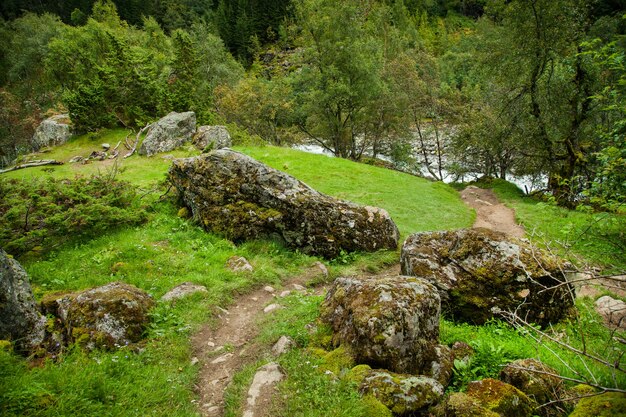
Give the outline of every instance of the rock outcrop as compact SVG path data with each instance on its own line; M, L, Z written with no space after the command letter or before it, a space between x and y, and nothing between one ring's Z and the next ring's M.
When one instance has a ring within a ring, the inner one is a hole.
M169 172L169 180L176 188L184 204L190 208L194 218L208 230L220 233L235 241L240 241L262 237L276 237L282 239L287 246L309 254L335 259L342 251L371 251L396 248L399 234L395 224L384 209L360 206L321 194L291 176L267 166L243 154L227 149L221 149L197 157L175 160Z
M421 277L433 283L439 289L443 308L451 313L455 319L481 325L497 314L498 310L516 311L528 321L542 325L557 322L569 314L573 306L572 288L567 284L560 261L520 240L509 241L504 234L483 229L465 229L452 231L420 233L409 236L404 243L401 255L402 274Z
M46 296L42 301L42 306L45 313L53 315L57 318L57 331L61 333L65 345L76 343L88 349L101 348L113 348L140 341L149 320L148 313L155 303L147 293L131 285L119 282L115 282L103 286L79 292L68 294Z
M19 263L0 248L0 338L14 342L15 349L22 353L30 353L38 347L44 339L46 319L40 313L33 296L28 276Z
M158 153L171 151L180 147L186 142L191 140L196 130L196 117L194 112L187 112L181 113L171 112L166 116L155 122L153 126L148 129L148 132L141 145L138 154L150 156Z
M425 374L433 372L433 364L438 358L436 349L439 337L440 302L437 290L433 285L420 278L397 276L358 278L337 278L329 290L321 307L321 319L330 325L334 333L333 343L349 346L357 362L401 373Z
M199 150L214 150L232 146L232 142L230 134L225 126L215 125L217 126L200 126L193 138L193 143Z
M444 396L444 390L443 386L433 379L423 376L417 376L405 374L400 374L379 370L371 370L365 377L358 390L364 395L370 395L374 397L392 411L394 415L413 415L437 403Z
M38 150L44 147L60 145L65 143L72 136L72 130L69 115L65 114L56 115L44 120L36 129L32 139L33 149Z

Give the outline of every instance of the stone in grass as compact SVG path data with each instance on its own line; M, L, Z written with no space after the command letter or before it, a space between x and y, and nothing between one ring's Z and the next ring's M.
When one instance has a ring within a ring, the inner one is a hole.
M626 330L626 302L611 297L611 296L606 295L597 299L594 304L597 312L603 319L608 327L621 330Z
M191 209L194 219L209 231L220 233L237 242L267 237L281 239L286 246L310 255L318 255L332 260L344 252L365 251L370 252L386 249L396 250L399 237L398 229L388 213L383 209L358 205L319 193L295 178L272 168L243 154L227 149L221 149L192 158L176 159L168 173L169 180L176 189L182 202Z
M495 379L488 378L483 380L470 382L467 389L467 394L478 401L485 408L506 417L531 417L535 404L528 396L518 389L511 385Z
M530 322L545 325L560 321L573 311L573 289L567 283L563 271L563 261L520 240L510 239L504 234L484 229L463 229L453 231L417 233L408 237L403 245L401 255L401 269L403 274L423 278L434 284L439 290L443 308L457 320L478 324L483 324L503 311L515 311Z
M390 276L354 278L338 278L332 284L321 307L321 320L331 326L334 333L333 338L334 344L350 346L357 362L402 373L424 374L426 369L432 369L432 361L437 359L435 350L439 336L440 303L437 289L431 284L420 278L388 275Z
M523 392L530 398L536 401L538 405L543 404L560 399L564 389L562 380L557 376L558 372L537 360L533 359L517 360L509 364L500 371L499 379L514 386ZM548 407L541 407L548 414L553 414Z
M442 385L433 379L428 377L394 373L382 370L372 370L364 379L358 390L364 395L371 395L377 399L392 411L396 415L412 415L412 413L418 413L439 402L444 393L444 389Z
M68 114L60 114L45 119L36 129L31 141L34 149L38 150L45 147L61 145L67 142L67 140L71 137L72 131L71 122Z
M88 349L101 348L111 349L140 341L149 321L148 311L156 304L153 299L145 292L131 285L119 282L115 282L103 286L74 293L57 295L47 295L42 301L42 307L45 313L57 317L57 331L62 337L64 344L76 343Z
M253 272L254 269L247 259L243 257L239 256L233 256L227 260L227 266L231 271L236 272Z
M355 364L352 352L347 348L341 346L329 352L319 348L310 348L308 352L322 359L322 361L318 368L322 372L339 377L345 375Z
M196 293L204 293L208 292L206 287L201 285L194 284L190 282L185 282L178 285L161 297L161 301L172 301L180 299Z
M205 125L198 127L197 131L193 138L193 145L200 150L207 151L229 147L232 145L231 137L226 127L218 125L212 126Z
M290 337L283 335L278 340L272 347L272 352L275 356L279 356L287 352L297 345L295 343Z
M46 319L40 312L34 298L27 273L17 261L0 248L0 339L4 339L14 341L16 351L27 354L31 353L44 341Z
M272 393L276 384L284 379L285 375L280 367L277 363L268 363L258 369L254 377L251 385L248 391L243 417L260 417L265 414L263 412L271 403Z
M608 392L603 394L582 398L578 403L569 417L587 417L591 416L598 417L611 417L626 416L626 393Z

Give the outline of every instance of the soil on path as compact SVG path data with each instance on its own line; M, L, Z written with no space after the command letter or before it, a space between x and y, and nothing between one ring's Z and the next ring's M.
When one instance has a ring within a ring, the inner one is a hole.
M313 266L307 272L284 283L280 291L267 286L237 298L228 309L216 307L216 316L219 322L206 324L201 330L192 337L192 342L194 357L201 365L196 389L199 399L199 410L203 417L220 417L224 415L224 393L236 372L245 365L253 362L259 358L261 351L261 347L254 344L254 340L259 331L258 320L265 314L272 314L263 310L279 300L281 291L305 291L303 286L322 273L318 266ZM318 287L313 290L306 290L314 294L321 294L325 291L323 287Z
M461 197L466 204L475 209L476 213L476 219L473 227L476 228L480 227L502 232L512 237L524 237L525 233L524 228L515 221L515 215L514 210L506 206L500 202L493 191L489 189L483 189L473 186L467 186L461 193Z

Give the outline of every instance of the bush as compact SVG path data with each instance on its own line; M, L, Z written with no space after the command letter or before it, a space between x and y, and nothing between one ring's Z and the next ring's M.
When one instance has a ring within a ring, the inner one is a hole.
M98 175L87 178L80 177L70 180L41 179L28 181L13 179L8 180L0 179L0 245L10 254L18 256L30 251L44 252L70 240L95 236L114 227L139 224L148 218L145 209L139 207L135 189L128 183L116 180L107 175Z

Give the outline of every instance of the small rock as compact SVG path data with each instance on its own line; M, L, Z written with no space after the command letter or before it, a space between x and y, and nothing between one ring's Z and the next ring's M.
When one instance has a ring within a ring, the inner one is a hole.
M285 353L295 346L295 343L292 339L288 337L283 335L279 339L274 345L272 348L272 352L275 356L279 356Z
M266 286L262 289L265 289L263 290L269 293L274 293L275 291L276 290L272 287L270 286Z
M80 156L75 156L68 161L70 163L77 163L82 162L86 159L84 157Z
M608 294L597 299L595 303L595 308L598 313L604 320L607 325L612 328L617 328L622 330L626 329L626 302L608 296Z
M327 277L329 276L329 272L327 268L322 262L316 261L313 265L315 268L319 270L321 274L325 277Z
M199 364L199 359L197 357L193 357L191 360L190 365L193 366L197 364L198 362Z
M281 308L281 306L277 304L271 304L267 306L263 309L264 313L268 313L272 312Z
M283 298L289 296L291 293L291 291L287 290L285 290L280 293L279 297Z
M102 161L106 159L107 157L107 153L102 151L93 151L88 157L88 159L90 159Z
M255 375L252 383L248 391L246 407L242 417L256 417L261 415L259 412L262 407L258 403L260 400L268 404L271 400L271 396L273 388L276 384L284 379L284 374L277 363L269 363L258 369Z
M439 404L435 407L429 410L429 417L500 417L500 414L494 412L486 409L475 399L462 392L454 392L448 396Z
M235 355L232 353L227 353L223 355L222 355L211 361L211 364L217 364L225 362L229 359Z
M206 287L199 285L194 284L190 282L185 282L175 287L164 295L161 299L161 301L171 301L179 299L187 296L193 294L200 292L207 292Z
M299 291L306 291L306 288L304 286L297 284L292 284L292 288L293 286L294 290Z
M444 387L434 379L422 376L417 376L405 374L398 374L386 371L374 370L369 372L361 384L359 389L362 394L367 395L371 395L377 399L388 408L396 415L411 415L418 412L422 409L431 405L438 403L444 394Z
M238 256L234 256L229 259L227 263L227 267L234 272L252 272L253 268L246 258Z
M207 341L207 346L212 347L216 346L215 345L215 343L210 341L208 343Z
M514 361L503 368L500 373L499 379L514 386L526 394L529 398L533 399L539 404L544 404L553 401L557 401L563 392L563 381L557 376L558 372L537 360L533 359L524 359ZM550 408L544 407L544 411L549 412Z
M104 143L101 145L104 150L104 151L108 151L110 148L110 144L108 143Z

